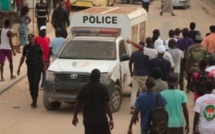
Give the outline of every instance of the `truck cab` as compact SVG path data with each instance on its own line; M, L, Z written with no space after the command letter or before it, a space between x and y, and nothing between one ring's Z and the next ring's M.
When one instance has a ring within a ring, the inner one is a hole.
M84 85L90 82L90 74L92 70L96 68L100 70L101 74L101 78L100 81L107 86L110 95L111 101L111 108L113 112L118 111L120 107L122 99L122 94L123 90L129 85L131 80L130 77L128 65L129 57L130 53L124 38L119 36L122 29L112 28L103 28L77 27L73 27L71 30L72 37L67 40L64 46L61 50L58 57L50 66L47 71L47 79L45 83L45 89L43 97L43 102L46 109L51 110L55 110L60 108L62 102L75 102L77 96L83 85Z

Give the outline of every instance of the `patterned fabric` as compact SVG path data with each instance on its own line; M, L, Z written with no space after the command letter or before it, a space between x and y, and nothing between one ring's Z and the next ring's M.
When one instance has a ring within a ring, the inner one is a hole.
M19 37L20 45L24 45L23 46L28 44L28 41L27 36L29 32L29 29L27 25L25 24L28 23L29 19L28 21L28 14L26 14L26 15L20 18L20 24L18 29L19 33Z
M207 49L207 48L203 46L199 43L197 44L196 44L192 46L189 47L185 55L185 59L188 61L189 61L190 64L188 69L188 73L198 72L200 71L199 68L199 62L205 58L206 57Z

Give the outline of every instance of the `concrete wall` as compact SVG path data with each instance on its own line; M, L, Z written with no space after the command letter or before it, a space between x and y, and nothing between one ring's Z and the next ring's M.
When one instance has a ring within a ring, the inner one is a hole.
M208 5L214 9L215 9L215 0L199 0L201 1Z

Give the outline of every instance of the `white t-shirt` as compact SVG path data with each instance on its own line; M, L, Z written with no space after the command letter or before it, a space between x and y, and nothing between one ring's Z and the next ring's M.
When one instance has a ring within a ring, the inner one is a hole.
M185 58L184 57L184 54L182 50L181 52L181 50L176 48L174 49L169 48L169 51L168 51L171 55L174 63L175 65L174 72L176 73L180 73L180 69L181 59Z
M11 50L11 47L9 41L9 36L8 38L7 34L10 29L8 29L2 28L1 35L1 42L0 49Z
M156 39L154 43L154 47L156 50L158 46L163 45L164 45L164 41L159 38L157 40Z
M195 104L194 111L200 114L199 124L198 128L200 133L203 134L215 134L215 95L213 94L206 94L202 96L197 99Z
M209 66L211 67L207 67L205 70L206 72L210 72L213 73L213 70L215 74L215 66Z
M166 40L165 40L164 44L165 43L166 50L169 50L169 45L168 47L169 40L174 39L175 39L176 43L177 41L177 39L175 38L170 38Z
M158 55L158 53L156 49L153 49L145 47L143 49L144 54L148 56L149 56L149 60L150 60L157 57ZM172 57L169 52L165 52L164 56L162 57L165 59L169 61L171 65L171 67L172 69L175 65L173 61Z

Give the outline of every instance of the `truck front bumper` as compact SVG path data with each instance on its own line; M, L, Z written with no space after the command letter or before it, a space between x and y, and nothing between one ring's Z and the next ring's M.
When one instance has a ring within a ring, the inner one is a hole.
M48 99L51 103L52 101L65 102L75 102L77 96L80 91L80 89L87 83L81 84L65 83L60 83L53 81L45 81L45 85L44 89L45 91L43 92L47 92L48 96Z

